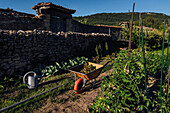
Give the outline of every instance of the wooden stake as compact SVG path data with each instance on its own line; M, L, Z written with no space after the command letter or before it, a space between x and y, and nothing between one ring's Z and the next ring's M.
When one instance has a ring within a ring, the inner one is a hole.
M141 34L140 33L141 31L140 28L141 30L140 26L141 22L140 24L141 18L141 13L139 13L139 42L138 51L140 51L140 42Z
M129 52L131 49L131 38L133 25L133 12L134 14L135 3L133 3L132 18L130 27L130 31L129 44L128 55L129 57Z
M131 26L130 22L130 18L131 14L130 16L130 10L128 10L129 12L129 22L128 27L130 32L130 24Z

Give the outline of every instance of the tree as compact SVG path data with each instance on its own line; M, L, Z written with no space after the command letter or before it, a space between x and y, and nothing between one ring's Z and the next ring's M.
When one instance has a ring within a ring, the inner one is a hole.
M83 24L87 24L88 20L88 18L85 18L79 21L79 22Z
M162 23L157 19L149 16L144 19L143 20L143 24L144 26L154 28L159 29L159 25Z
M163 23L159 26L159 30L162 34L163 32L163 25L164 27ZM168 25L166 23L165 28L165 33L168 33Z

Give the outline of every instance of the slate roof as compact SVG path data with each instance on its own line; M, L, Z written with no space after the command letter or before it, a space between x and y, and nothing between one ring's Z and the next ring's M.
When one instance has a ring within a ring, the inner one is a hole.
M37 9L41 7L48 6L52 7L59 10L63 10L70 14L73 14L77 11L75 10L66 8L59 5L56 5L50 2L46 3L45 3L41 2L43 3L39 3L30 9Z

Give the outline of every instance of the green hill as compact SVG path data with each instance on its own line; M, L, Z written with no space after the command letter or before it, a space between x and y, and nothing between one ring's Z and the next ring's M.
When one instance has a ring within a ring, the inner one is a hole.
M117 25L121 22L128 22L129 20L129 14L127 13L98 13L100 14L95 14L87 16L79 17L73 17L73 19L86 24L93 25L101 24L104 25ZM154 18L162 23L165 20L163 19L168 19L166 20L170 19L170 16L160 13L146 12L140 14L142 14L142 19L146 19L144 18L149 17ZM134 21L138 21L139 19L139 12L135 12L134 15Z

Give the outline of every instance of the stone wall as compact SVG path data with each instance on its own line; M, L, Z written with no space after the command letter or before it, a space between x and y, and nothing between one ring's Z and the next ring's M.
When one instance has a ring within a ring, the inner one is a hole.
M65 19L59 23L52 15L47 14L41 17L25 13L18 12L11 9L0 9L0 76L5 76L22 75L31 70L36 66L40 64L50 65L56 62L67 60L74 57L80 56L84 56L88 57L95 54L95 47L100 43L103 47L106 41L111 44L110 42L117 39L120 35L120 28L96 26L85 25L71 19L72 18ZM57 31L61 30L65 31L72 31L74 32L61 33ZM62 25L64 27L57 28ZM109 35L109 28L111 36ZM100 34L104 32L106 34ZM53 31L46 31L51 30ZM80 32L82 33L75 33Z
M98 26L94 26L82 24L81 23L71 19L71 14L69 18L58 18L55 14L57 15L60 12L54 12L53 10L53 13L45 14L36 16L31 14L24 13L15 11L11 9L0 9L0 29L11 30L31 30L35 29L44 30L49 30L57 33L61 31L66 32L70 31L74 32L89 33L102 33L109 34L109 30L110 31L110 35L112 35L112 37L116 38L120 37L120 32L121 28L111 27Z
M20 31L8 30L0 30L0 76L3 76L8 75L6 76L22 75L26 73L27 71L31 71L36 65L41 64L49 65L58 62L70 59L71 58L78 56L84 56L88 57L90 55L95 54L95 50L96 44L101 43L108 41L109 43L112 39L113 40L110 35L104 34L92 33L86 34L88 33L72 33L74 32L61 33L57 34L50 31L40 30L26 31L18 30Z
M11 10L12 9L0 9L0 29L13 30L21 30L19 29L26 30L41 29L45 29L43 19L41 19L37 17L34 15L23 13Z
M116 27L118 28L114 27L108 27L98 26L94 26L83 24L81 24L81 23L74 20L72 20L72 25L71 23L72 27L71 25L72 29L71 27L72 30L70 30L74 32L89 33L102 33L109 34L109 28L110 30L110 36L111 34L113 38L116 39L120 37L121 33L120 34L121 28L122 27Z

